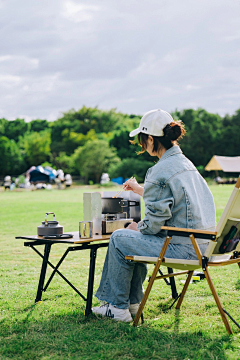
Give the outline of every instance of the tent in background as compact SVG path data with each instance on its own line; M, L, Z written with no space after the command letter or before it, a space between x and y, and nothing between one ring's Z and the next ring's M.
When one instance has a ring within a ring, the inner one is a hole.
M29 178L30 183L49 183L53 181L56 177L56 170L52 169L53 168L47 167L43 168L42 166L36 166L38 167L32 166L26 173L26 177Z
M216 172L219 170L226 172L240 172L240 156L231 157L221 156L214 155L210 161L206 166L205 169L206 171L210 171L215 170Z

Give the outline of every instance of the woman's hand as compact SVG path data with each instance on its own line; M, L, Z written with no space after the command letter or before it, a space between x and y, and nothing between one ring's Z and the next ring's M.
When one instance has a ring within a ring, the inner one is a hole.
M137 223L135 222L133 222L127 226L127 229L138 231L139 231L137 228Z
M140 195L141 197L143 194L143 187L139 185L137 181L135 180L137 179L130 179L126 181L123 185L123 189L126 191L133 191L135 193Z

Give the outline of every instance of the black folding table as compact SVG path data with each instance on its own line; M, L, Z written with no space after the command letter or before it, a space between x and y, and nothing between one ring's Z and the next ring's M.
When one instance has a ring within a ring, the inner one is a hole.
M43 259L42 264L35 303L36 303L42 300L42 292L47 290L48 287L53 278L56 273L62 277L74 291L78 293L86 303L85 316L87 316L91 313L94 279L95 267L97 251L100 248L108 246L110 235L95 235L91 238L87 239L79 239L79 232L70 232L73 236L73 238L67 239L45 239L40 236L19 236L15 239L24 239L29 241L24 242L24 246L30 247ZM90 255L89 274L88 281L87 298L58 270L60 266L68 254L69 252L76 251L87 250L88 248L90 251ZM52 245L60 243L67 244L71 245L66 250L59 261L55 267L49 260L49 257ZM53 271L45 285L46 270L48 265L53 268ZM44 245L44 252L43 254L34 247L40 245Z

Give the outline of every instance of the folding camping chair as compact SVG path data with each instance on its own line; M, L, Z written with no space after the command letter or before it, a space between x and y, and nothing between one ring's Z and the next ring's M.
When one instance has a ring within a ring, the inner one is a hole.
M238 180L223 212L215 231L211 231L179 228L164 226L160 229L167 230L167 236L161 251L159 257L138 256L126 256L125 259L148 264L155 264L154 270L150 279L138 311L134 320L134 326L137 326L140 317L154 282L157 279L162 279L167 277L176 276L184 274L189 274L184 286L182 292L179 296L176 308L179 309L181 305L191 279L193 274L194 270L202 268L211 291L225 326L229 334L233 333L226 315L228 315L235 324L240 328L240 326L223 307L217 293L210 276L208 268L211 266L225 266L237 263L240 269L240 240L239 242L240 230L240 175ZM190 260L163 258L171 239L175 235L185 237L190 237L192 243L197 256L198 260ZM165 275L157 276L160 265L176 269L184 270L183 271ZM197 242L196 238L209 239L210 241L205 253L202 254Z

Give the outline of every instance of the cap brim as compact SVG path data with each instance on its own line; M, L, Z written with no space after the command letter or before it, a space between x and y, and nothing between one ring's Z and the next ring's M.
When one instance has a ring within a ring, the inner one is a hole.
M130 132L129 137L133 137L139 133L140 131L140 129L138 128Z

